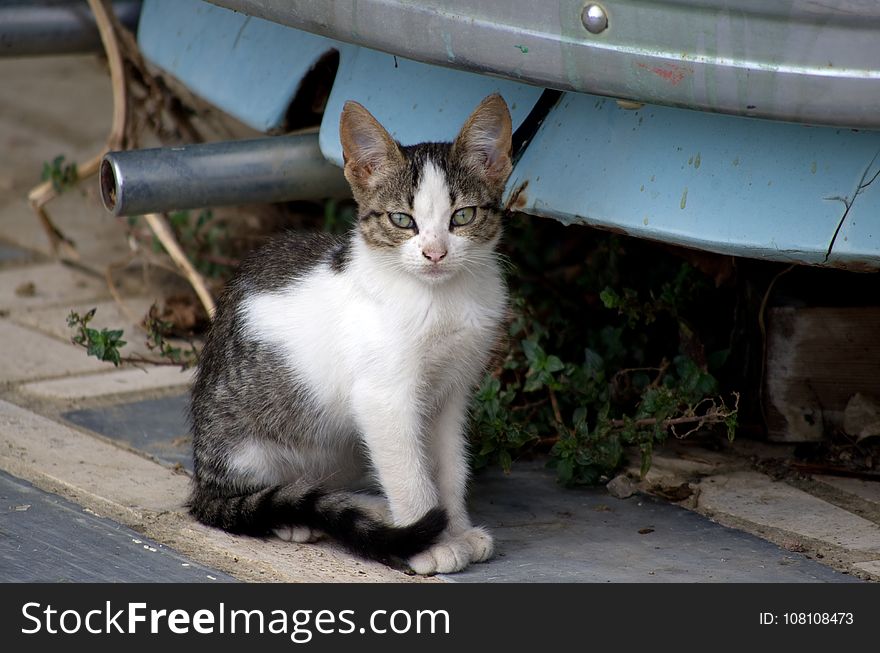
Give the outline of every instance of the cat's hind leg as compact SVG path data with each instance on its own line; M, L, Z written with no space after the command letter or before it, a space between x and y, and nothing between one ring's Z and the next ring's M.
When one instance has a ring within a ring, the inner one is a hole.
M317 541L323 537L324 533L312 528L305 526L286 526L273 529L275 536L284 541L299 543L311 543Z

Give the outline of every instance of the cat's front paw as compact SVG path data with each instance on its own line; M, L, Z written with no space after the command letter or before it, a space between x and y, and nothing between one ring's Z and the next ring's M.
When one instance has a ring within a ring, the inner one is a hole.
M494 552L494 540L490 533L484 527L472 527L463 533L461 537L466 539L472 551L471 562L483 562L491 558Z
M485 561L492 556L494 549L493 538L484 528L474 527L453 536L444 536L439 542L423 552L409 559L408 563L410 568L417 574L428 575L439 573L450 573L461 571L471 563Z

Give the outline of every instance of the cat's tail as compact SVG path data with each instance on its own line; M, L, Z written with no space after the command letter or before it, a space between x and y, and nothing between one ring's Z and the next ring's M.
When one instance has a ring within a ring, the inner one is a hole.
M416 522L404 527L391 526L372 516L359 505L352 493L341 491L325 491L311 487L305 488L296 483L276 486L237 495L224 494L195 482L188 506L192 515L202 523L234 533L261 537L271 534L275 529L291 526L304 526L323 532L353 552L367 558L387 562L395 558L405 559L412 557L434 544L447 525L447 513L441 508L432 509Z

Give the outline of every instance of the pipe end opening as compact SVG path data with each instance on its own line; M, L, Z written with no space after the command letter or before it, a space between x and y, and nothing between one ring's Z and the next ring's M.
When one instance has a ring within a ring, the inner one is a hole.
M118 192L118 187L115 172L110 161L105 158L101 164L99 176L101 196L104 205L107 210L114 213L117 206Z

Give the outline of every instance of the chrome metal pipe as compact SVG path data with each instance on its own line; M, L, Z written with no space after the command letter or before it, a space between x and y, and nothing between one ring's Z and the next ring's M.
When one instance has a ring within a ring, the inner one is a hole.
M90 8L85 0L0 0L0 57L13 56L56 55L97 52L102 50L101 39ZM136 30L142 4L140 0L113 0L112 5L114 12L121 23L132 31Z
M120 216L217 206L329 198L350 197L350 190L341 169L326 160L319 149L317 132L249 140L233 141L140 150L109 152L102 161L100 171L101 196L106 209L116 216Z

